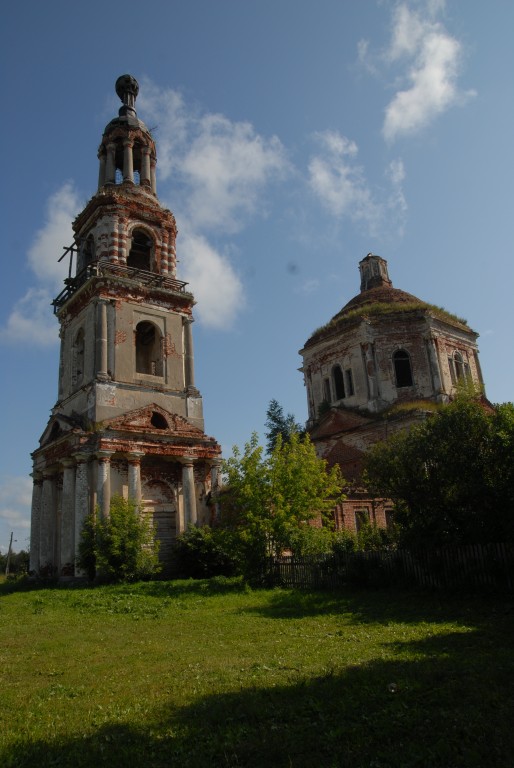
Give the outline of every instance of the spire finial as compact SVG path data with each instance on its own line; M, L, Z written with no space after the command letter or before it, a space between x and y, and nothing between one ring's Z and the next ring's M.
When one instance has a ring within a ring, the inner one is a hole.
M139 90L139 86L137 81L133 76L126 74L119 77L118 78L115 85L116 92L121 101L123 102L123 106L119 110L119 116L123 116L127 115L136 116L135 103Z

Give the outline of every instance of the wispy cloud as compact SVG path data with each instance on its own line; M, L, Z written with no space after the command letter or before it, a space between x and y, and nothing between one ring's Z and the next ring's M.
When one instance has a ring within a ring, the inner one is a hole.
M220 115L206 115L198 123L199 132L191 144L181 164L181 171L190 190L188 197L188 217L199 230L212 229L230 233L240 230L250 215L263 214L266 209L262 191L269 182L282 174L287 166L284 149L277 136L266 139L256 133L252 125L245 122L234 123Z
M462 44L446 30L437 17L444 8L443 0L432 0L414 10L405 2L398 3L394 8L390 43L383 54L383 61L390 65L400 64L408 69L400 75L400 84L386 108L382 131L385 140L390 143L402 136L413 135L426 127L439 115L453 106L464 102L468 96L474 95L474 91L462 92L458 85L462 56ZM359 56L362 61L367 51L361 41L359 48Z
M58 339L57 325L50 309L52 299L61 290L67 267L65 260L58 262L64 247L73 241L71 222L78 212L80 205L79 195L71 182L66 182L48 200L45 224L36 232L27 255L28 264L33 274L35 282L20 299L16 301L4 327L0 329L0 340L5 342L26 343L45 346L57 343Z
M30 288L14 305L3 328L0 328L0 340L10 343L26 343L38 346L50 346L58 342L58 323L52 315L51 306L52 295L47 288Z
M212 247L203 235L187 232L187 226L182 238L181 250L183 265L182 276L193 288L197 302L195 313L199 321L208 327L220 330L225 330L231 327L238 313L244 305L244 290L241 282L234 269L227 258Z
M387 174L388 190L372 189L366 178L363 167L357 163L358 148L357 144L336 131L318 132L314 137L318 147L318 153L311 157L308 168L310 188L330 213L337 218L347 217L351 220L364 223L371 235L376 235L384 225L385 215L394 212L399 222L406 210L406 205L402 190L404 174L402 161L397 161L390 166Z
M266 215L266 190L271 183L283 177L289 168L285 148L276 136L262 137L249 122L235 122L220 114L209 113L186 103L182 95L171 89L162 89L147 80L141 89L142 95L137 105L148 124L157 126L158 151L159 193L162 200L176 201L173 207L181 224L177 248L181 264L181 276L188 280L197 300L196 313L200 322L218 329L228 329L244 306L244 290L235 268L226 254L215 248L208 238L214 231L218 236L227 236L243 229L252 217Z
M244 290L237 272L226 253L216 249L208 239L210 232L222 237L240 231L253 217L266 214L266 187L287 172L288 166L285 149L277 137L263 138L249 122L234 122L222 115L209 113L186 103L181 93L158 86L146 79L143 84L138 110L150 127L155 127L158 144L159 197L164 203L169 200L180 221L180 235L177 246L182 272L179 277L189 281L198 303L196 313L201 324L218 329L229 329L244 305ZM28 262L36 282L14 306L0 335L0 340L45 345L57 342L57 327L49 308L52 299L61 288L67 265L58 261L63 246L73 241L71 224L81 205L72 182L67 182L49 199L45 224L36 234L27 255Z
M79 210L81 202L72 182L67 181L48 199L46 221L41 229L36 232L33 242L28 252L28 262L34 274L41 282L56 290L60 290L63 279L66 275L67 264L65 260L58 262L64 247L70 245L73 240L72 222Z
M0 480L0 522L3 523L3 528L13 532L17 542L15 550L26 548L26 539L30 526L30 513L32 490L32 482L30 478L25 476L3 476Z

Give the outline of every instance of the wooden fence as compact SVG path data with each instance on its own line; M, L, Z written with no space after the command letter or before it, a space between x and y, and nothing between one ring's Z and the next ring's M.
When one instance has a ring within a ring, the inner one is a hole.
M344 553L299 557L290 556L270 559L265 577L268 584L293 588L326 589L337 589L348 585L370 587L394 585L423 587L437 589L490 589L496 591L514 591L514 544L486 544L482 545L465 545L435 550L402 550Z

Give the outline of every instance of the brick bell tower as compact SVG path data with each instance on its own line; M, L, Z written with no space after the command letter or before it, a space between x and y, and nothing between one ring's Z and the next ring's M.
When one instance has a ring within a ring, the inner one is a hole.
M156 191L156 149L152 134L136 114L137 80L125 74L116 81L116 92L123 103L117 116L106 126L99 149L99 179L97 191L73 223L74 244L64 251L70 256L69 276L62 291L52 304L59 322L61 340L58 401L33 456L33 489L30 560L31 570L42 575L80 576L76 564L77 546L84 519L91 509L108 516L111 495L118 494L135 499L143 513L152 517L156 529L164 572L169 571L172 544L175 536L189 525L210 522L209 493L217 481L221 448L214 439L204 434L202 397L195 386L192 329L194 300L185 283L176 279L176 222L172 213L160 205Z

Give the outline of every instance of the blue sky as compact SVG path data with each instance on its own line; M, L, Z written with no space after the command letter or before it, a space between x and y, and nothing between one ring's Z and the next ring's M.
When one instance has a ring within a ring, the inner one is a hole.
M218 438L227 456L233 445L245 443L253 430L263 433L267 404L274 397L301 422L307 418L298 351L313 330L328 320L359 290L358 261L371 250L387 259L394 285L466 318L478 333L487 394L494 403L514 398L513 325L514 268L513 251L514 5L511 0L419 0L164 0L74 3L48 0L44 3L12 3L4 10L0 44L2 91L3 240L0 321L2 432L0 475L0 547L5 550L13 530L17 549L28 547L31 453L35 448L57 397L58 336L49 301L60 292L64 269L56 262L71 238L71 220L95 191L98 171L96 153L104 126L118 112L115 78L129 72L139 80L138 114L155 133L158 155L158 192L161 202L174 211L178 224L178 278L189 281L197 300L195 330L196 380L204 398L206 432Z

